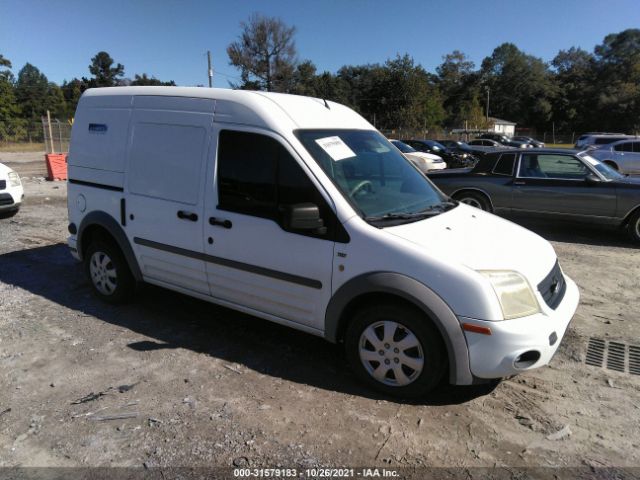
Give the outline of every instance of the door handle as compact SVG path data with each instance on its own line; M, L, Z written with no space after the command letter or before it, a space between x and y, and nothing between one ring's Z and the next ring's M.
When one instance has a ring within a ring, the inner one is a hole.
M522 181L515 181L514 180L513 185L526 185L526 182Z
M195 213L188 212L181 210L177 212L177 216L179 219L188 220L194 222L198 221L198 215Z
M209 220L209 224L213 226L220 226L227 229L231 229L232 227L232 222L229 220L217 219L214 217L210 217Z

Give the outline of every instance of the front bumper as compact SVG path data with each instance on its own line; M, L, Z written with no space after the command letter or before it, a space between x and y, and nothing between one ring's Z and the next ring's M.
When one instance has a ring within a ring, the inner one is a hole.
M575 313L579 300L578 286L565 274L566 292L557 309L543 308L543 312L530 316L511 320L497 321L485 321L464 317L459 317L460 322L491 329L491 335L464 331L469 351L470 370L475 377L486 379L499 378L509 376L540 367L548 364L557 350L569 324Z
M19 186L4 190L0 192L0 211L10 211L19 209L24 196L23 187Z

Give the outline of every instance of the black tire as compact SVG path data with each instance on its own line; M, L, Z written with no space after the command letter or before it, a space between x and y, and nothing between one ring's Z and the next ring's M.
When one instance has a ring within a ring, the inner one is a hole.
M0 219L6 219L14 217L19 211L18 207L17 209L0 212Z
M465 191L455 195L453 198L461 202L480 209L486 211L491 212L491 205L489 199L483 194L478 192L472 191Z
M372 388L387 395L403 398L414 398L422 396L435 388L439 383L447 370L447 362L444 345L437 329L429 319L418 310L401 305L385 304L387 305L371 305L358 311L347 328L345 339L346 356L352 369L359 379ZM399 324L393 340L399 343L386 344L379 334L385 329L384 325L373 328L383 322ZM420 359L420 352L423 360L421 371L415 370L396 360L397 356L404 355L405 360L409 355L413 360ZM408 331L414 335L410 338L418 341L421 352L416 347L394 352L392 347L409 338ZM411 379L410 383L402 385L396 384L396 374L392 370L400 368L406 379ZM384 355L364 337L372 331L376 333L380 349L384 351ZM381 380L376 379L370 371L386 370L386 376ZM366 355L379 355L381 360L376 364L377 359L367 360L361 358L361 351Z
M618 171L619 171L619 169L618 165L614 162L610 160L606 160L602 162L613 169L613 170Z
M124 257L118 246L112 241L101 239L96 239L88 246L84 256L84 263L85 273L95 294L103 301L114 304L124 303L131 299L135 290L136 282ZM101 262L105 265L100 266Z
M636 244L640 244L640 209L630 216L629 222L627 228L628 233L630 237Z

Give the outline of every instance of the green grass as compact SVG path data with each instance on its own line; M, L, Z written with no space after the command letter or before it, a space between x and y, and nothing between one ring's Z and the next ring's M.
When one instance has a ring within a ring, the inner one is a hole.
M0 141L0 152L44 152L45 148L44 143L13 143L9 142L5 143Z

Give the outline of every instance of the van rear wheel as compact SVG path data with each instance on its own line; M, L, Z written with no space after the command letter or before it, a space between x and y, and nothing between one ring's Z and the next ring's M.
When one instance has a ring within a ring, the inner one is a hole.
M91 284L92 289L97 296L106 302L116 304L125 302L131 298L135 287L135 281L123 255L118 247L110 241L96 240L91 243L85 252L84 259L85 272Z
M400 305L376 305L359 310L347 330L345 338L346 355L353 371L364 383L385 394L403 398L412 398L422 396L437 386L446 371L446 360L444 347L439 333L433 324L417 310Z

